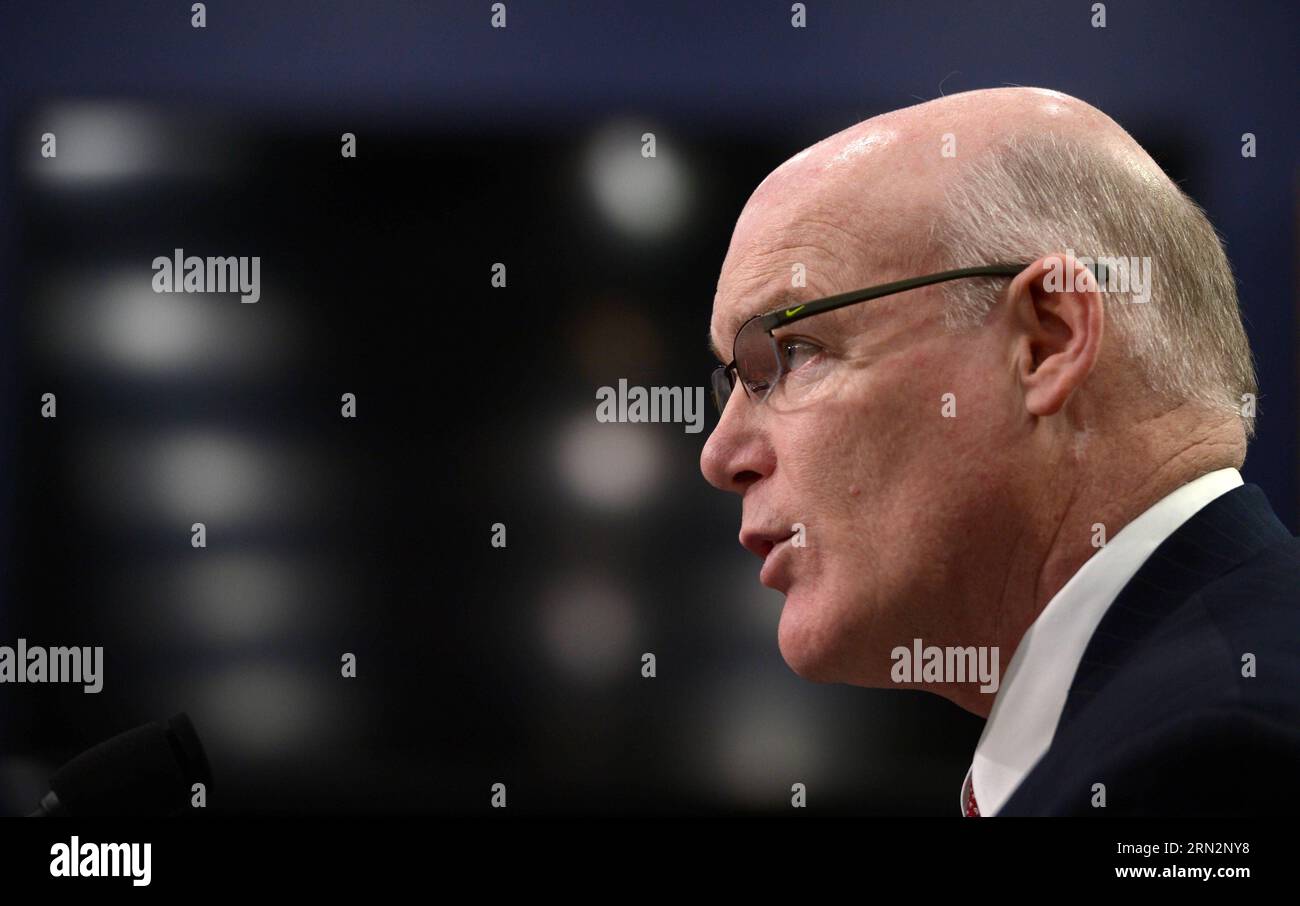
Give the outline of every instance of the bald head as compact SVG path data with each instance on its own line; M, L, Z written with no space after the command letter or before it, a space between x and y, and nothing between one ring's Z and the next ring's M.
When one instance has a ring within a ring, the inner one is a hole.
M806 219L825 219L828 230L841 232L845 245L839 253L866 269L874 262L920 263L929 250L928 225L941 215L948 189L967 167L978 165L986 155L1001 153L1009 141L1050 133L1109 158L1115 167L1138 173L1153 185L1176 191L1174 185L1140 145L1106 114L1078 99L1047 89L1009 87L958 93L876 116L836 133L797 153L770 173L753 192L739 220L724 269L764 240L775 225Z
M1129 134L1103 112L1078 99L1056 91L1035 88L1009 87L959 93L888 112L861 122L824 139L797 154L775 169L753 193L756 200L774 185L790 186L800 173L821 181L841 173L862 176L860 165L882 160L880 152L893 152L912 161L911 172L927 179L941 178L950 171L938 151L948 133L959 139L958 159L972 160L987 148L1011 136L1051 131L1141 162L1157 174L1160 170ZM935 155L918 154L917 149L934 148Z
M799 675L820 680L889 686L890 650L920 637L937 645L981 643L1011 651L1040 609L1090 554L1093 525L1112 533L1169 491L1207 471L1242 463L1249 422L1240 401L1256 387L1227 260L1208 220L1120 126L1087 103L1049 90L1006 88L957 94L874 117L819 142L783 163L756 188L739 218L720 275L710 327L712 343L724 363L735 354L758 360L744 391L733 392L700 457L710 483L743 497L742 544L766 558L761 580L787 594L780 629L781 652ZM772 328L770 343L748 331L742 349L732 352L739 327L755 315L897 280L993 263L1013 265L1004 276L955 279L864 301ZM988 703L978 691L956 688L940 692L979 713ZM1120 279L1100 283L1081 258L1096 259ZM807 540L798 550L779 542L799 525Z

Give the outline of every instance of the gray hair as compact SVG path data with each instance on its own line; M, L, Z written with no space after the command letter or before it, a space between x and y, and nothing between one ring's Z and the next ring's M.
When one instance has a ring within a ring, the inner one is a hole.
M932 228L930 237L947 268L1002 262L1031 261L1051 252L1073 251L1078 257L1150 258L1149 300L1134 302L1134 293L1116 291L1113 283L1104 294L1107 336L1114 336L1148 388L1171 403L1190 402L1240 417L1247 439L1255 435L1254 417L1242 403L1258 397L1255 368L1240 314L1234 278L1219 237L1202 209L1183 192L1158 174L1050 133L1009 139L966 166L948 185L944 209ZM970 279L944 283L946 324L956 331L979 325L1006 292L1006 279Z

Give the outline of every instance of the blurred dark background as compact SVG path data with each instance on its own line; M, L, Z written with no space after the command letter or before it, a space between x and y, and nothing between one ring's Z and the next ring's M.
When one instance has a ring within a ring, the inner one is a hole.
M1091 28L1090 3L809 3L807 29L790 28L790 3L507 3L507 29L490 28L490 3L209 2L206 29L191 29L189 2L5 4L0 20L0 262L4 304L0 335L0 644L105 646L105 691L87 696L79 686L0 686L0 809L30 811L52 767L117 731L185 709L194 719L217 773L211 807L221 812L482 811L497 780L519 813L784 811L796 779L822 812L951 814L983 722L928 694L809 684L788 670L775 643L781 596L757 584L757 562L736 543L740 507L704 483L697 460L704 437L675 424L605 425L594 420L595 388L618 383L699 387L713 364L704 346L713 291L734 220L754 185L795 151L873 114L951 92L1013 83L1073 93L1112 114L1209 213L1233 262L1260 375L1259 433L1243 471L1297 530L1296 71L1300 14L1293 3L1109 3L1106 29ZM150 261L179 247L188 254L261 256L262 299L152 293ZM340 678L341 653L357 654L357 679ZM40 157L42 133L58 135L58 159ZM45 392L58 394L58 419L39 417ZM356 393L358 418L340 418L341 394ZM190 525L207 524L208 548L191 548ZM658 656L658 678L640 678L644 651ZM357 135L357 158L340 157L341 133ZM657 158L640 157L642 133L656 133ZM1242 133L1257 135L1258 157L1241 157ZM489 285L493 263L507 265L507 287ZM507 548L489 545L495 522L507 525Z

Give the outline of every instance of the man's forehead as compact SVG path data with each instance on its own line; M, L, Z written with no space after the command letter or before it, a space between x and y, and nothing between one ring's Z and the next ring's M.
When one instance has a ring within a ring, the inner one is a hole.
M728 254L715 295L710 336L711 349L729 354L723 360L729 361L732 341L743 324L750 318L782 308L788 308L861 285L863 252L870 250L872 236L858 224L820 207L806 208L800 217L773 225L769 231L739 228Z
M882 159L902 153L899 130L874 126L848 130L798 154L769 175L752 197L737 220L714 301L709 347L727 362L736 332L751 317L871 284L877 277L896 270L916 249L930 220L928 192L914 185L916 174L909 168L881 166Z

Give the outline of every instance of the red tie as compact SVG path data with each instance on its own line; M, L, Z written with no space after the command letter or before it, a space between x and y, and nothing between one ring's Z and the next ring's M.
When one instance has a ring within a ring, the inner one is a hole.
M976 800L972 781L970 785L967 801L965 805L965 817L979 817L980 814Z

